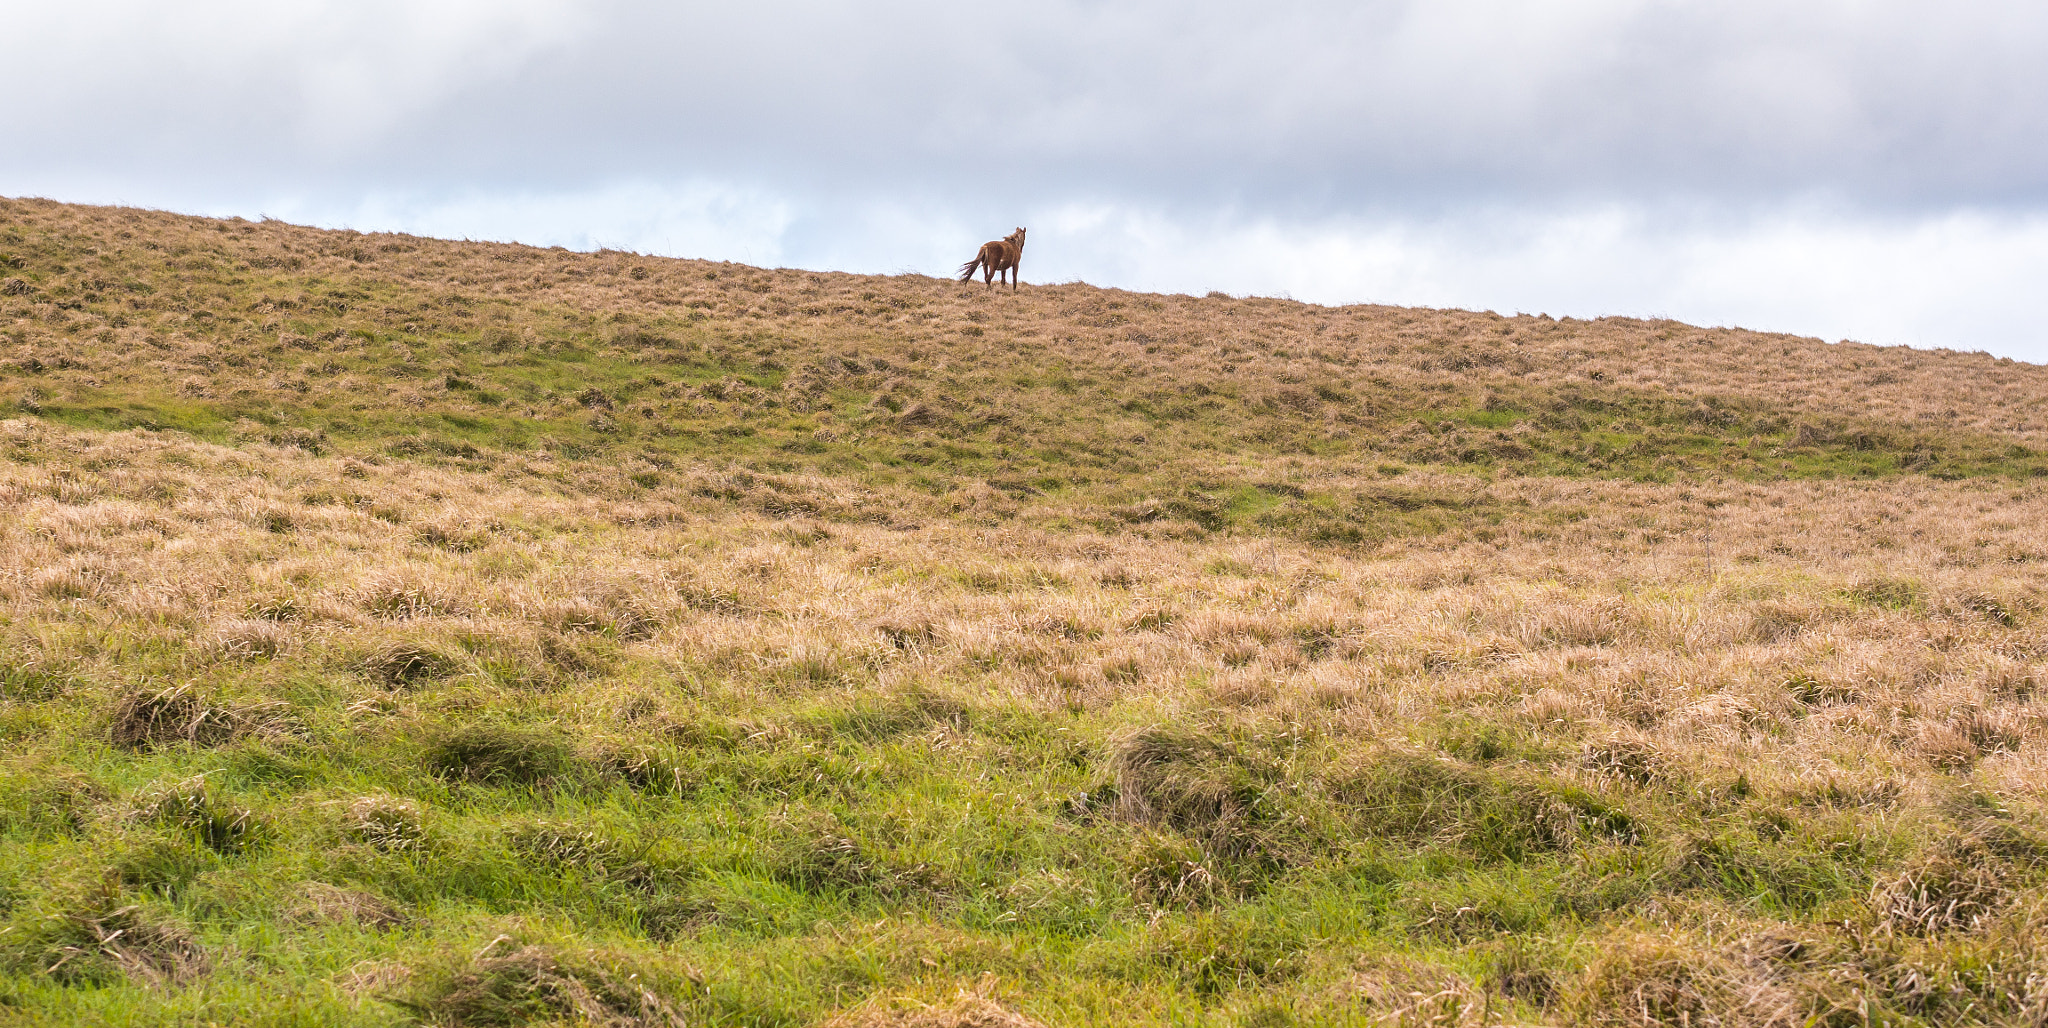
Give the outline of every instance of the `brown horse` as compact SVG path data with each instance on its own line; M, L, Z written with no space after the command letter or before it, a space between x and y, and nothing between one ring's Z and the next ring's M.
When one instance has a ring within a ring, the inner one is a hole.
M959 281L969 282L978 266L983 270L985 288L989 288L1005 271L1009 273L1008 281L1014 292L1017 287L1017 275L1027 230L1020 227L1002 240L986 242L980 249L976 258L961 267Z

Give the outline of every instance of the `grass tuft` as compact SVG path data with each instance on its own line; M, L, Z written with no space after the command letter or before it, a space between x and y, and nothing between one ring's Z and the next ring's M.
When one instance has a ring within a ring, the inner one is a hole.
M873 1000L852 1009L839 1012L818 1023L816 1028L1046 1028L1042 1023L992 999L963 990L958 996L943 1002L928 1003L909 997Z
M33 923L26 935L0 939L0 952L37 973L62 983L104 985L123 980L142 986L160 989L187 985L210 972L213 962L186 925L136 904L113 906L114 897L102 894L50 913Z
M422 850L428 838L421 807L415 802L385 796L364 796L350 803L343 814L344 831L351 839L385 852L410 852Z
M152 749L167 743L186 742L201 746L215 746L227 742L238 734L243 726L230 711L208 704L188 685L181 685L154 691L134 691L123 697L115 707L109 731L109 740L115 747L131 751Z
M287 908L286 916L296 923L319 926L340 925L385 930L404 928L414 920L398 906L369 892L339 887L319 882L305 882L297 889Z
M251 810L234 804L217 795L209 786L203 775L149 791L137 803L131 817L139 822L161 825L189 832L198 841L215 852L224 855L238 854L262 843L268 837L268 825Z
M769 869L774 877L803 890L832 893L873 888L888 883L890 876L887 867L845 828L840 820L829 813L814 811L783 819L767 854Z
M2013 871L1979 839L1964 837L1943 844L1895 876L1875 884L1869 901L1881 931L1926 937L1953 931L1976 932L2004 910L2012 894L2006 879Z
M644 984L637 974L595 952L570 955L538 945L525 946L501 955L482 955L453 967L414 976L411 994L397 999L403 1006L451 1028L513 1026L554 1021L628 1028L682 1028L687 1022L674 1005Z
M357 667L370 679L392 687L413 686L454 676L463 670L464 662L460 657L438 646L416 641L394 641L377 649L361 659Z
M429 772L442 778L496 785L542 785L572 769L571 748L556 730L541 728L519 728L486 724L473 724L444 731L427 743L422 761Z
M1181 726L1153 726L1128 735L1116 744L1109 759L1121 814L1134 821L1169 826L1187 834L1208 850L1229 857L1245 856L1262 847L1262 831L1273 822L1277 813L1277 769L1247 757L1236 748Z

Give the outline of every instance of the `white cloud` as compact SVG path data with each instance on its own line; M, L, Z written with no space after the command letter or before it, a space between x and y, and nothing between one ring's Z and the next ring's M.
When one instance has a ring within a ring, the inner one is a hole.
M1732 220L1703 212L1618 205L1540 212L1517 208L1477 209L1435 219L1352 220L1306 225L1225 217L1186 222L1165 214L1092 205L1057 208L1033 236L1039 275L1166 291L1283 294L1318 303L1368 302L1582 316L1632 315L1885 343L1986 350L2048 362L2048 331L2033 297L2048 266L2048 216L1973 211L1878 219L1816 206L1789 206Z

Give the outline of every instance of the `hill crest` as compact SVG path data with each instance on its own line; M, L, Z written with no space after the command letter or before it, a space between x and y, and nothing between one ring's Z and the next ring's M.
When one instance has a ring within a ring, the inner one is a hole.
M1032 286L1005 296L945 279L762 269L728 263L431 239L20 200L0 201L0 251L8 265L0 309L0 403L74 427L177 429L214 441L243 439L491 465L519 452L652 465L703 460L774 472L809 471L942 494L973 486L1024 496L1078 490L1109 506L1179 497L1206 468L1256 464L1302 476L1425 467L1456 474L1634 478L2025 477L2048 471L2048 368L1972 353L1891 348L1621 317L1592 321L1376 306L1319 307L1288 300L1143 294L1076 284Z

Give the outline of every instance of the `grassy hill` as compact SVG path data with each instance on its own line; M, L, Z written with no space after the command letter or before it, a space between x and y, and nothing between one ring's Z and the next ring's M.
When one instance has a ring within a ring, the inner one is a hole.
M858 277L0 200L0 1022L897 1025L2038 1024L2048 1009L2043 813L2048 369L1972 354L1899 350L1625 318L1582 321L1032 285L1004 295L923 276Z

